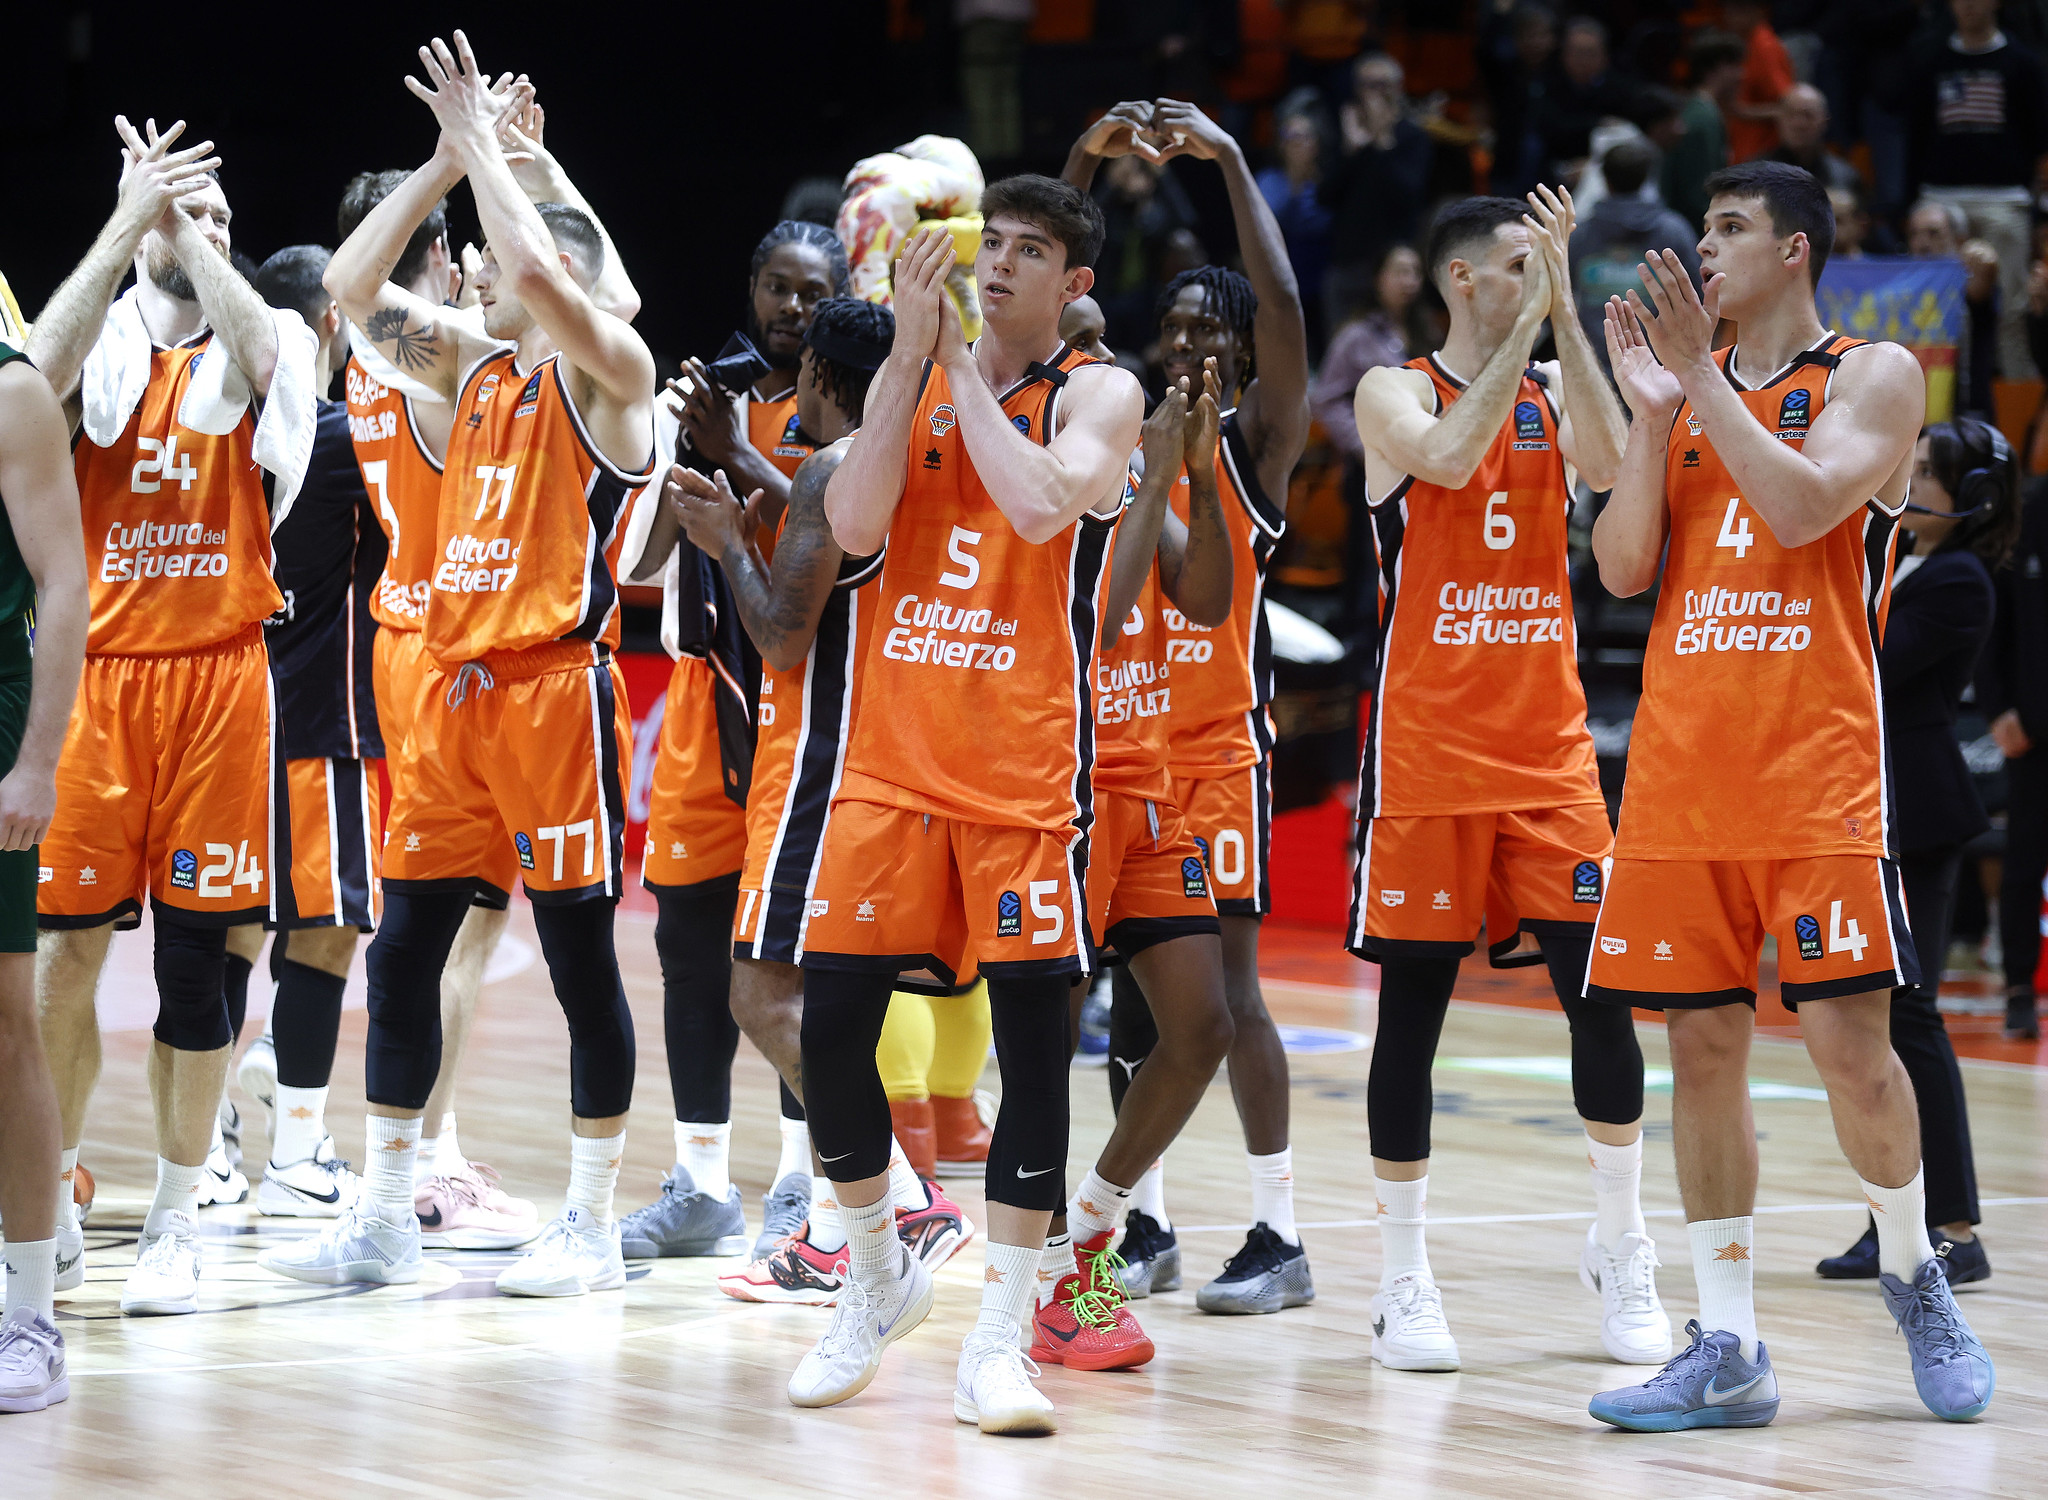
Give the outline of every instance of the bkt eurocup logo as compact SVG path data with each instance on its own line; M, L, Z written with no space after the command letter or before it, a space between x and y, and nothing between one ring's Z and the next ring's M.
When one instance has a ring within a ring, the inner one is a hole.
M530 870L535 869L531 839L527 833L521 831L514 834L515 849L522 868Z
M943 436L957 424L957 416L950 404L942 404L934 409L930 416L930 426L933 437Z
M1573 873L1573 899L1574 903L1598 904L1601 898L1601 867L1593 861L1581 861L1575 867Z
M1815 960L1823 957L1823 947L1820 936L1820 926L1816 918L1809 914L1802 914L1795 920L1795 933L1802 960Z
M1189 899L1198 899L1206 894L1206 882L1204 869L1201 861L1194 857L1188 857L1183 860L1181 868L1183 876L1184 896Z
M1806 429L1810 424L1810 408L1811 392L1804 388L1797 388L1787 393L1782 403L1778 425L1781 429L1788 428Z
M1022 927L1021 918L1022 902L1015 891L1007 890L1000 893L997 904L998 916L997 937L1013 937L1021 935Z
M191 850L181 848L174 851L171 860L171 885L176 889L191 890L195 888L199 860Z
M1030 419L1028 415L1019 414L1012 417L1012 423L1020 433L1028 437L1030 433Z
M1539 440L1545 437L1540 409L1534 401L1521 401L1516 404L1514 410L1517 437L1522 440Z

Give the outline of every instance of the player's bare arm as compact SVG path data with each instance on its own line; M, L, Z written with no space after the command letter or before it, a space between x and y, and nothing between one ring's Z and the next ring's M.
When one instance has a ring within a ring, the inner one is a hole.
M764 496L756 490L742 508L721 471L712 481L692 470L673 471L674 489L664 489L664 504L675 508L692 543L719 561L729 581L742 622L767 663L778 672L792 670L807 656L845 555L824 518L823 498L828 484L852 443L849 437L817 451L802 463L792 481L787 513L776 547L772 568L763 561L757 544Z
M1896 343L1871 343L1845 353L1827 401L1800 450L1777 440L1749 411L1713 359L1712 334L1718 319L1720 275L1710 278L1703 295L1695 291L1674 253L1651 251L1640 271L1655 317L1635 290L1627 294L1654 352L1675 378L1746 499L1784 547L1797 547L1819 539L1874 497L1894 505L1901 496L1925 409L1925 378L1911 354Z
M268 306L230 262L225 238L232 211L218 192L189 195L177 201L161 220L174 255L192 284L196 298L216 339L243 373L258 398L267 397L278 354L276 323ZM132 155L147 147L131 130L124 132Z
M1162 587L1175 606L1195 624L1214 627L1229 620L1234 601L1234 551L1215 474L1221 419L1220 380L1213 357L1204 360L1204 390L1187 411L1183 432L1184 459L1189 485L1189 519L1185 527L1169 509L1164 517L1158 548Z
M1161 525L1170 512L1169 495L1178 478L1183 455L1187 402L1186 393L1177 386L1168 390L1141 427L1143 470L1132 499L1120 519L1102 615L1105 624L1125 619L1134 605L1156 560L1161 561Z
M1566 458L1596 491L1610 490L1618 470L1627 436L1627 420L1600 366L1596 353L1579 319L1573 295L1568 249L1577 218L1568 188L1540 186L1527 197L1533 212L1526 220L1532 244L1545 260L1552 291L1550 322L1558 358L1540 366L1559 394L1559 445Z
M1604 329L1611 370L1632 415L1622 458L1607 505L1593 524L1592 545L1603 585L1619 598L1646 591L1657 577L1669 526L1665 487L1668 438L1684 394L1675 376L1657 361L1631 307L1614 297L1605 308Z
M15 360L0 369L0 491L17 546L36 588L35 645L27 720L13 767L0 782L0 849L23 850L34 847L45 835L56 806L55 774L81 673L88 627L89 599L79 505L66 420L51 386L29 361Z
M1154 103L1149 100L1120 102L1086 129L1072 146L1062 173L1064 180L1087 192L1101 161L1114 156L1135 154L1155 163L1162 160L1159 144L1151 132Z
M1354 408L1365 450L1367 487L1371 495L1384 495L1406 474L1454 490L1467 485L1510 414L1530 352L1553 305L1546 260L1532 251L1522 262L1522 295L1514 328L1455 402L1440 416L1434 414L1434 387L1424 372L1386 365L1365 372L1355 393Z
M98 337L120 282L132 266L141 241L183 197L208 185L207 173L219 165L211 140L175 152L170 149L185 131L184 121L177 121L159 135L153 120L147 122L145 147L139 157L124 147L116 207L84 258L59 287L35 322L24 351L63 403L74 403L84 361ZM116 129L125 139L133 133L125 117L116 116Z
M1238 419L1251 450L1264 493L1283 511L1288 498L1288 481L1305 445L1310 419L1307 397L1310 376L1305 326L1300 294L1280 228L1235 139L1192 104L1174 99L1157 100L1152 117L1152 134L1168 139L1161 159L1183 154L1216 162L1223 172L1245 273L1259 299L1253 322L1258 374L1239 400Z
M559 202L582 211L596 228L605 250L604 264L589 292L593 305L630 323L641 308L641 298L625 267L615 241L596 212L545 144L546 113L536 97L527 97L523 107L504 117L498 131L515 179L532 203ZM524 74L515 83L529 85Z

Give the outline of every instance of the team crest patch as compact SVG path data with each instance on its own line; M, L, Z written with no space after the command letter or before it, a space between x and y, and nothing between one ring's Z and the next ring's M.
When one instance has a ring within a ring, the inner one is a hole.
M1197 899L1207 894L1205 872L1201 861L1194 857L1183 858L1181 869L1183 878L1184 896L1189 899Z
M1000 895L997 902L997 937L1015 937L1021 935L1022 929L1021 913L1023 904L1015 891L1005 890Z
M1028 437L1030 433L1030 419L1028 415L1019 414L1012 417L1012 425L1022 434Z
M476 404L479 408L489 403L493 397L500 381L500 376L496 371L485 377L479 384L476 397Z
M942 437L957 424L957 416L954 409L948 404L942 403L933 410L929 417L931 433L935 437Z
M1811 414L1811 391L1805 388L1796 388L1786 394L1781 404L1778 425L1781 429L1806 429L1810 426Z
M1844 820L1846 831L1851 838L1860 838L1862 833L1862 822L1860 818L1851 817Z
M530 416L536 411L544 370L538 367L529 378L519 397L519 404L514 414L515 419Z
M1572 876L1572 898L1575 903L1598 904L1601 898L1601 867L1593 861L1581 861L1575 866Z
M1513 413L1516 439L1512 445L1514 451L1548 451L1550 445L1546 440L1540 405L1536 402L1524 400L1516 403Z
M535 868L532 841L527 833L521 831L515 833L513 839L521 868L531 870Z
M1820 933L1820 925L1815 917L1809 914L1803 914L1795 919L1794 930L1802 960L1816 960L1824 956Z
M195 888L198 865L198 857L188 849L181 848L174 851L171 858L171 886L176 889L191 890Z

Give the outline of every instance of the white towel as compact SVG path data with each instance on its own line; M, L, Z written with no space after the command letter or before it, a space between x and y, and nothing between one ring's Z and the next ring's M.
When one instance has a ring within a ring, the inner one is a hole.
M81 371L80 394L84 435L97 446L108 449L117 441L145 395L151 369L153 344L140 312L138 288L131 288L111 306L100 335L88 353Z

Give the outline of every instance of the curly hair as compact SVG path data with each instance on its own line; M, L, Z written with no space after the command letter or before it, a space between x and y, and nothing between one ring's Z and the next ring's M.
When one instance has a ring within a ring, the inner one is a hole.
M1248 278L1222 266L1206 265L1176 274L1167 284L1155 304L1155 322L1162 321L1182 290L1189 286L1199 286L1206 292L1208 309L1234 331L1242 351L1238 384L1240 389L1248 388L1256 377L1255 320L1258 308L1258 297Z

